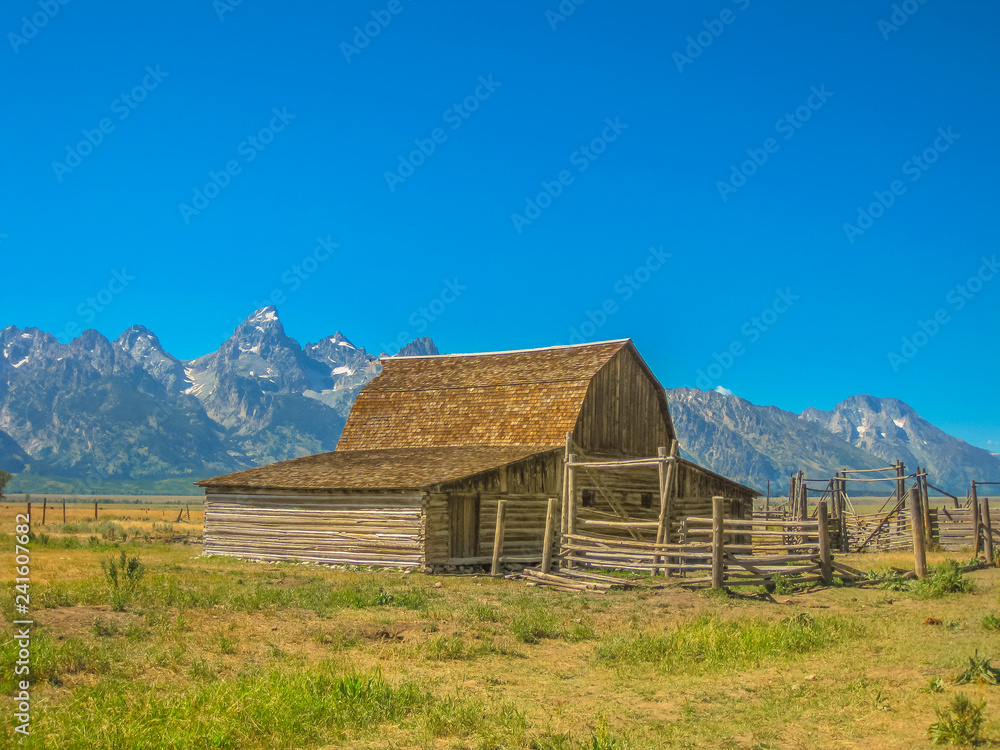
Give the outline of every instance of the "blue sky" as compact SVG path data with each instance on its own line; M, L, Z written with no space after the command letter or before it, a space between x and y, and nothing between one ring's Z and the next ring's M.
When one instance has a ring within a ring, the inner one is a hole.
M977 445L1000 451L997 231L1000 6L991 2L636 2L449 3L420 0L333 3L188 0L131 4L14 0L0 13L0 62L7 114L0 123L4 175L0 188L1 325L35 326L66 337L90 327L112 338L133 323L145 324L178 357L191 358L215 349L256 305L275 300L288 333L304 343L341 330L358 346L393 351L399 340L430 334L445 352L482 351L631 337L665 386L724 387L751 401L790 409L827 408L853 393L899 397L931 421Z

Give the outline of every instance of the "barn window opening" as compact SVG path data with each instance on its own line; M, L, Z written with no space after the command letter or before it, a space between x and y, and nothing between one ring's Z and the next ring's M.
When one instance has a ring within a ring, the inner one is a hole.
M582 507L594 507L596 504L596 492L593 490L582 490Z
M647 509L652 508L653 504L653 497L652 493L641 493L640 499L641 503L641 507Z

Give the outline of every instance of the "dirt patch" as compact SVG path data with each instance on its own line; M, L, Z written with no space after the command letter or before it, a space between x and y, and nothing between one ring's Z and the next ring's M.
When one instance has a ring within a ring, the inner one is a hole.
M138 619L133 613L113 611L108 605L85 606L78 605L69 607L62 607L40 610L33 615L36 623L46 628L49 634L57 640L63 640L69 638L80 638L93 633L95 621L100 622L123 629L127 627Z

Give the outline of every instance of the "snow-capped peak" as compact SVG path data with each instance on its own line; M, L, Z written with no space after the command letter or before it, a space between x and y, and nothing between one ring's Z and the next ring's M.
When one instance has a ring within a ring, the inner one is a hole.
M251 323L265 322L278 321L277 309L273 306L267 306L256 311L246 322Z
M336 331L335 334L327 339L330 344L356 349L356 348L340 331Z

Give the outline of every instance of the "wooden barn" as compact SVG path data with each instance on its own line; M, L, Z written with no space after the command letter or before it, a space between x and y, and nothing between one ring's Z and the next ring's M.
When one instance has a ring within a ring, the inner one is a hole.
M503 561L527 563L540 561L547 500L562 495L567 447L578 457L599 459L655 456L675 439L666 394L629 339L590 344L493 353L383 358L381 373L360 392L335 451L276 463L198 482L206 491L204 545L205 553L269 560L295 559L334 564L411 567L434 571L487 564L491 561L498 500L506 499ZM660 487L655 468L582 473L573 483L578 517L656 520L660 512ZM678 458L669 523L675 530L679 517L705 513L714 494L729 499L731 515L745 517L751 510L753 490Z

